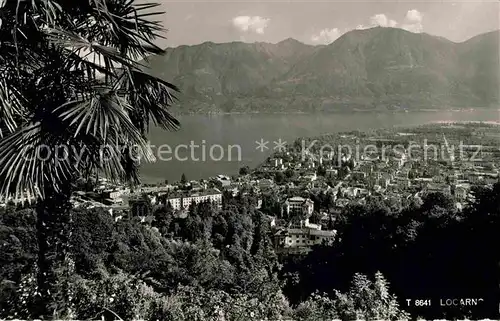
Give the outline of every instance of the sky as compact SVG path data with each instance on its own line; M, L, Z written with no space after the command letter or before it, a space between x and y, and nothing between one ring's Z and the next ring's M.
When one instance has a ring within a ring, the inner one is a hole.
M276 43L287 38L293 38L308 44L329 44L349 30L368 28L376 26L402 28L415 33L423 32L444 37L456 42L461 42L481 33L500 29L500 1L463 1L459 2L450 0L432 1L375 1L365 0L337 1L333 0L311 1L282 0L252 1L231 0L227 1L206 0L202 1L182 0L154 0L161 3L161 10L166 12L160 19L168 30L166 34L167 40L162 40L159 44L163 47L175 47L181 45L192 45L210 41L218 43L235 41Z

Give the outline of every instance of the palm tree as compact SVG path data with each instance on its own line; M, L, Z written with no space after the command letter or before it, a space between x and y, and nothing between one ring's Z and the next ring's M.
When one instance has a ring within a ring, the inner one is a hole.
M158 4L135 4L133 0L0 0L0 193L3 198L37 200L37 235L39 244L37 282L43 305L39 316L49 315L55 309L48 304L53 301L54 272L64 259L64 246L69 235L68 230L70 202L74 182L78 179L104 175L113 180L138 183L138 159L154 160L145 136L151 122L166 129L176 129L179 123L171 116L168 108L174 100L172 93L178 90L173 85L150 75L138 61L153 54L164 52L154 44L154 40L162 36L163 29L160 22L151 20L162 12L153 12Z

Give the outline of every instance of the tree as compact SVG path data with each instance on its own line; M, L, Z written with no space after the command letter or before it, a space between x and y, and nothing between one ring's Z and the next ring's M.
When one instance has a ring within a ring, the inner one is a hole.
M75 260L76 271L84 275L92 273L105 263L107 251L112 241L114 219L105 209L97 209L84 210L78 209L72 210L72 216L74 220L72 227L72 236L71 240L72 250L72 254Z
M166 234L168 231L171 224L173 220L173 209L170 203L166 203L168 204L159 208L154 211L154 219L153 226L158 228L159 230L162 234Z
M275 175L274 179L276 183L277 184L279 185L284 183L285 181L285 175L281 172L276 172Z
M294 315L297 320L304 321L313 321L330 320L337 319L337 313L335 305L335 301L330 298L325 294L314 293L305 301L299 304L299 306L294 310Z
M180 182L182 185L186 185L187 183L187 179L185 173L182 173L181 177Z
M336 291L333 299L329 297L325 294L313 293L307 300L303 302L295 309L294 314L297 319L302 321L316 321L333 319L352 320L399 320L408 319L409 315L400 309L396 297L389 292L388 283L382 274L377 271L374 282L370 280L364 275L358 273L354 275L349 291L345 293Z
M0 264L1 268L0 275L0 316L4 311L11 312L13 308L12 303L15 299L16 295L19 290L16 291L16 284L18 289L24 286L23 291L31 289L26 282L32 272L33 265L36 261L36 250L37 246L35 228L36 217L33 209L17 211L7 209L0 212L0 242L2 250L0 252ZM26 302L27 306L30 303Z
M422 212L432 214L440 209L444 212L449 213L453 213L455 210L455 204L452 198L442 193L437 192L433 192L426 195L423 199Z
M287 168L284 172L285 177L289 180L290 180L294 177L295 173L295 171L293 169L289 168Z
M316 224L320 224L321 222L322 215L319 212L315 211L312 215L310 219L309 219L311 223Z
M0 14L2 18L0 68L0 192L3 197L37 199L38 280L41 302L37 317L51 317L53 309L50 304L58 299L53 297L54 271L64 260L68 242L71 219L68 214L73 183L80 177L97 177L98 172L115 181L138 182L139 159L153 160L153 156L145 137L151 122L166 129L176 128L179 124L171 115L168 108L174 100L172 93L178 89L169 83L152 76L136 60L164 52L153 43L154 39L161 36L162 26L148 17L158 15L149 11L158 4L137 4L128 0L98 0L78 2L64 0L32 1L1 1Z
M343 294L337 291L336 294L336 305L340 318L344 320L364 319L369 320L399 320L408 319L409 315L405 312L399 309L399 305L395 296L389 293L388 283L381 273L377 271L374 281L369 280L366 276L358 273L354 275L351 287L347 293Z
M250 173L250 169L249 166L245 166L241 168L240 167L239 174L239 175L243 175L241 176L248 175Z

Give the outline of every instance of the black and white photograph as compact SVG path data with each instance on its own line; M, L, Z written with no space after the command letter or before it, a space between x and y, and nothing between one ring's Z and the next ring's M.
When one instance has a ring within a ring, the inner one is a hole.
M351 321L500 320L500 0L416 0L0 0L0 321L26 320L151 321Z

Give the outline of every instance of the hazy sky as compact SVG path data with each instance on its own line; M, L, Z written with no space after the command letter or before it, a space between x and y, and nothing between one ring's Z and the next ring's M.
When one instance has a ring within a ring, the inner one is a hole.
M423 32L444 37L459 42L484 32L499 29L500 13L500 5L498 1L484 1L454 2L445 0L437 1L336 1L332 0L316 1L286 1L282 0L266 1L219 1L211 0L199 1L181 0L177 1L165 0L155 0L162 3L162 10L167 12L162 18L168 31L167 36L168 40L160 42L163 47L173 47L185 44L197 44L207 41L219 42L242 41L248 42L261 41L274 43L290 37L311 44L323 44L330 43L347 31L358 28L366 28L376 26L393 26L406 29L413 32Z

